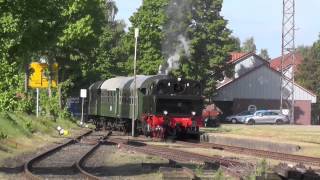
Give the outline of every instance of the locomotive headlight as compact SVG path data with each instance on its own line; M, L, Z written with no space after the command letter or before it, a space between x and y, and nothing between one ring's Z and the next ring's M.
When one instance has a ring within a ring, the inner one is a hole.
M168 111L164 110L166 111L163 111L164 116L165 115L168 115Z
M193 110L191 114L194 116L196 115L196 112L194 111Z

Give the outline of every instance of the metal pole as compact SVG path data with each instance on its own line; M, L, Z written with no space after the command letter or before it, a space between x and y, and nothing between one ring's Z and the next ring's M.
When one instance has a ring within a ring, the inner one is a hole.
M39 117L39 88L37 88L36 91L37 95L36 93L36 117Z
M81 125L83 125L83 116L84 112L83 114L84 104L84 98L80 98L82 99L82 105L81 118Z
M291 119L290 123L293 124L295 124L295 108L294 110L295 104L295 89L294 91L295 83L295 52L296 54L295 43L296 30L295 27L295 1L293 1L293 31L292 29L293 37L292 54L292 74L291 72L292 80L292 88L291 111Z
M282 73L281 82L280 108L281 112L286 107L289 111L290 123L294 125L294 107L295 99L294 95L295 79L294 75L295 67L295 0L283 0L282 33L282 48L281 71L281 75ZM287 64L291 65L291 68L288 68Z
M134 81L133 98L133 107L132 124L132 137L134 137L135 131L134 132L135 126L135 122L136 116L135 118L136 110L136 93L137 95L136 90L136 67L137 51L137 46L139 33L139 29L137 28L135 28L135 46L134 63Z
M284 53L285 49L284 51L284 34L285 22L284 24L285 18L285 1L283 0L282 20L282 36L281 53L282 58L281 61L281 74L280 91L280 112L283 113L283 85L284 81L283 83L284 77L283 77L284 75L284 62L283 64L285 55Z

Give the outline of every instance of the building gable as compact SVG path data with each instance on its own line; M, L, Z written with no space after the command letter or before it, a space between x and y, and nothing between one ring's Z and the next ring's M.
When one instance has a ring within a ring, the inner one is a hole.
M267 99L280 100L280 89L281 77L280 73L272 69L269 66L262 65L252 70L247 72L238 78L219 88L217 94L214 98L215 101L232 101L235 99ZM295 85L295 100L309 100L313 103L317 102L316 101L316 96L310 92L298 85Z
M254 55L256 54L251 54L253 55L248 56L240 61L237 61L234 65L234 69L235 75L234 73L234 78L237 78L250 71L253 69L258 67L264 64L267 64L265 60L264 61L261 57Z

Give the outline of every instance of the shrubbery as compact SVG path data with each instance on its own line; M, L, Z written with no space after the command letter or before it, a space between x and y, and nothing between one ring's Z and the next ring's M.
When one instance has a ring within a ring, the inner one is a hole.
M4 133L0 131L0 140L5 139L8 137L7 134Z

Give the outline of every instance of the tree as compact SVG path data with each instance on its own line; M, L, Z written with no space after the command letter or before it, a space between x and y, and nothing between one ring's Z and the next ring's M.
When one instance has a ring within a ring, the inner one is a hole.
M172 73L176 75L200 81L204 88L204 94L210 98L215 91L215 85L218 80L224 78L224 72L228 70L227 59L228 61L229 54L234 48L234 39L230 38L231 31L227 27L227 22L220 14L222 6L222 0L196 0L192 1L190 0L190 10L185 12L185 21L186 37L190 40L189 44L190 48L189 50L190 54L182 53L180 60L180 68Z
M104 73L107 77L111 76L109 72L103 71L99 71L100 65L112 64L119 54L116 48L118 40L124 34L123 27L118 22L114 22L114 16L117 10L113 1L95 0L68 0L64 1L48 0L23 0L19 1L0 1L0 62L5 68L1 68L2 79L10 78L17 73L20 77L25 68L28 69L28 65L32 60L46 59L49 65L49 78L51 78L51 64L58 61L60 69L59 81L64 89L64 93L71 95L73 88L78 92L78 87L87 87L90 82L100 79L103 75L96 76L99 73ZM17 83L2 81L2 88L12 89L10 84L17 88L10 94L5 96L8 99L16 99L14 94L22 87L17 87ZM0 101L5 93L0 92L1 96Z
M266 60L270 60L272 58L269 57L268 50L266 49L261 49L260 52L259 56Z
M139 36L138 50L137 73L140 74L156 74L161 63L163 63L164 58L161 51L161 47L163 38L163 33L162 29L166 18L164 11L168 0L144 0L142 5L134 15L130 19L132 26L126 36L124 42L124 48L128 55L127 72L133 72L133 66L134 44L134 28L139 28L140 31Z
M312 47L300 47L299 49L302 54L304 58L303 63L297 68L299 68L296 77L297 82L302 85L306 88L316 93L318 103L314 105L313 106L312 111L313 117L317 117L318 119L320 112L320 106L319 102L320 98L320 83L319 85L320 79L320 36L319 34L319 39L314 43Z
M123 43L123 38L125 37L125 33L124 28L125 26L123 22L114 22L103 28L103 32L99 40L99 46L97 50L97 60L95 63L94 73L101 79L107 79L112 77L121 75L126 76L127 72L125 66L128 56L124 50Z
M239 52L241 51L241 42L239 38L234 36L231 36L231 40L233 45L232 50L232 51Z
M255 41L253 37L251 37L247 39L243 42L243 44L241 48L243 52L256 52L256 48Z

